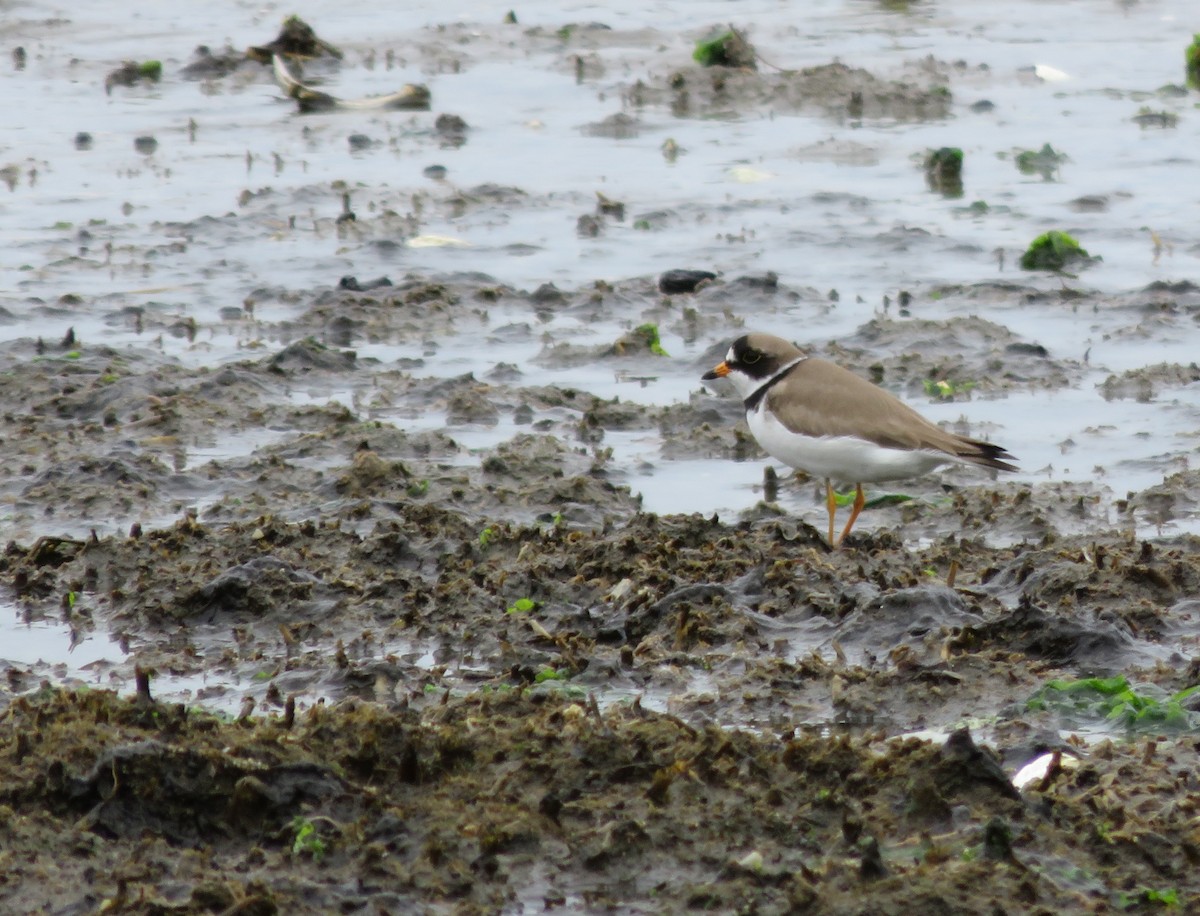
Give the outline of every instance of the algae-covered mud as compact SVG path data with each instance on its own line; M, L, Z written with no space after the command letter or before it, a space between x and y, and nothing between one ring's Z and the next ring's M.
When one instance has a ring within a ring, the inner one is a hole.
M191 10L14 7L4 21L0 125L0 268L0 910L16 913L588 912L1039 913L1185 912L1199 906L1200 518L1197 240L1194 215L1196 89L1187 89L1188 4L1112 4L1068 20L1058 7L1021 2L999 13L941 4L814 3L792 21L773 3L662 8L355 11L318 1L299 21L222 2ZM823 484L770 463L749 435L732 393L698 381L747 328L781 334L881 385L952 431L1001 443L1021 461L1003 480L958 467L877 492L842 550L827 549ZM1063 261L1020 264L1034 241Z
M961 730L940 746L926 741L792 735L766 738L624 706L605 713L554 694L513 691L444 700L419 712L354 701L291 718L264 715L224 724L205 714L91 693L48 691L14 700L4 722L21 735L7 756L3 817L7 849L4 893L11 912L137 912L142 913L675 911L900 913L1105 912L1161 906L1195 867L1194 812L1169 802L1191 776L1195 750L1191 741L1100 746L1076 769L1053 768L1041 784L1020 796L990 752Z

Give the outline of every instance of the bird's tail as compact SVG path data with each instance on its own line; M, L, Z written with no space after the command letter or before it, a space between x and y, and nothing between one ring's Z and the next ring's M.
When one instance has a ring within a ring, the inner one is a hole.
M1018 460L1001 446L990 443L964 437L960 439L961 447L956 456L962 460L977 466L1001 471L1012 472L1020 469L1012 463Z

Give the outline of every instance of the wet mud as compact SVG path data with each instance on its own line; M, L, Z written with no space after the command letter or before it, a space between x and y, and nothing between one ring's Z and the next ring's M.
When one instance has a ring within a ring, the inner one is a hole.
M680 288L653 275L518 287L482 272L398 270L307 285L262 284L198 322L166 304L131 305L119 296L26 297L20 305L42 331L0 342L0 500L6 532L0 586L24 624L64 626L73 646L108 638L120 652L76 671L61 663L3 662L0 696L0 907L18 913L586 912L1101 913L1196 907L1200 898L1194 694L1169 730L1072 723L1030 699L1053 680L1123 675L1146 696L1175 696L1200 682L1200 540L1171 526L1198 516L1200 480L1183 450L1154 457L1163 483L1116 496L1093 479L996 480L951 467L872 504L842 550L825 545L821 481L786 475L733 514L648 512L645 481L683 461L760 462L736 399L701 389L698 379L750 323L768 327L801 306L815 319L837 308L837 292L796 287L769 270L715 273ZM1027 311L1105 310L1129 336L1181 333L1200 312L1193 284L1158 284L1113 296L1074 280L941 285L887 302L853 332L810 342L812 349L910 400L964 404L955 432L990 435L971 410L990 399L1077 390L1091 377L1086 357L1012 329ZM772 110L900 121L945 118L954 80L982 76L928 57L884 77L838 63L797 71L665 67L620 83L631 104L690 118ZM1164 362L1112 373L1099 389L1104 400L1147 402L1198 383L1195 364ZM688 397L665 405L597 394L559 378L580 370L636 388L670 372L697 380ZM412 219L381 205L321 229L382 250L417 231ZM596 77L611 29L523 32L525 47L567 42L561 64ZM488 183L450 191L435 204L461 213L545 207L534 191ZM138 344L107 345L74 330L83 309L99 327L130 330ZM620 442L643 434L658 443L651 468L623 462ZM268 192L242 202L274 218L237 232L279 230ZM457 33L450 26L421 53L446 64ZM221 234L208 216L169 230L189 239ZM220 359L179 358L163 342L181 340ZM523 363L488 358L516 343L537 352ZM693 348L683 357L662 351L659 328ZM1039 777L1015 779L1022 766L1050 753ZM620 325L608 338L562 331ZM381 357L386 346L416 344L405 358ZM593 128L638 131L637 118ZM411 134L436 149L443 136Z
M1037 787L1020 796L991 752L960 730L940 746L922 740L750 734L625 705L606 711L559 694L515 690L436 699L419 709L353 701L295 716L254 716L229 723L195 710L97 692L43 691L14 700L3 716L10 733L0 814L7 835L6 904L12 912L48 911L44 888L59 888L52 912L223 913L332 912L662 911L900 913L918 907L925 912L1109 912L1109 888L1127 888L1134 902L1142 886L1185 883L1199 853L1188 815L1169 799L1192 774L1193 742L1099 745L1079 768L1055 770Z
M1050 678L1125 671L1170 694L1192 685L1200 563L1192 536L1143 541L1131 534L1134 514L1195 511L1195 481L1184 473L1114 508L1086 484L989 482L959 471L913 483L914 500L875 508L845 548L832 553L810 524L765 501L732 518L644 513L603 442L623 430L660 429L665 453L755 460L759 452L737 425L737 402L702 393L671 407L644 406L525 380L513 365L443 379L361 358L336 344L343 320L359 335L445 334L446 307L501 296L536 315L544 297L442 276L373 291L296 292L295 342L199 372L152 353L87 346L71 357L27 338L4 346L6 491L14 530L63 530L63 535L12 539L0 560L5 585L28 620L60 620L79 639L106 632L131 654L125 664L99 666L83 685L38 686L49 671L7 666L3 800L10 851L35 849L8 878L5 904L23 912L256 912L564 909L885 912L917 899L930 912L1102 912L1167 887L1189 896L1198 847L1188 812L1195 737L1064 743L1054 717L1025 705ZM954 367L998 387L1069 385L1079 370L984 320L901 322L880 317L827 350L842 362L903 392ZM636 366L650 355L636 337L607 346L548 345L541 360ZM1012 773L1046 749L1083 759L1018 793ZM492 448L466 450L454 435L502 421L518 431ZM622 285L618 295L650 312L664 307L652 278ZM243 455L199 462L195 447L249 436ZM190 704L152 697L174 677L203 681ZM737 282L703 289L692 307L716 315ZM564 291L557 308L594 308L595 290ZM446 415L441 429L406 432L404 416ZM296 403L297 390L343 391L343 402ZM70 906L53 906L38 888L78 887ZM820 503L817 481L780 483ZM134 695L131 665L148 674L150 695ZM1154 384L1182 384L1187 374L1154 371ZM220 718L204 708L220 702L241 708Z

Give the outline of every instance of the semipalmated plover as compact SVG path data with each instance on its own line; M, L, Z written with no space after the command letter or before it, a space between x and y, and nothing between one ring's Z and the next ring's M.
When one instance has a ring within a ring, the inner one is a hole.
M952 461L1000 471L1015 471L1014 457L1000 446L944 431L888 392L832 362L808 355L792 344L774 335L751 333L733 342L724 361L702 376L703 381L728 378L744 401L748 425L757 442L773 457L790 466L825 479L831 548L837 546L850 532L865 503L862 484L916 477ZM834 540L835 497L832 483L834 479L857 486L852 512L838 540Z

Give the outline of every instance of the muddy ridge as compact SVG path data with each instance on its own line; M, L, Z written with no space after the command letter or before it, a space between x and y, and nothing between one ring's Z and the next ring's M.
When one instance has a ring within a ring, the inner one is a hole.
M928 912L995 913L998 903L1031 914L1105 910L1103 887L1124 888L1133 906L1145 887L1185 886L1200 851L1169 795L1191 777L1194 740L1099 746L1079 768L1051 774L1040 788L1018 795L991 752L960 730L941 747L923 741L793 735L765 736L688 723L631 705L607 711L551 693L504 690L468 698L440 697L416 710L352 702L291 717L269 716L222 722L200 711L92 692L42 691L14 701L2 716L10 733L1 810L10 848L70 849L29 854L8 867L6 904L22 912L38 911L48 903L37 887L74 888L73 903L54 912L231 913L440 910L487 912L520 908L656 911L679 909L902 913L915 905Z

